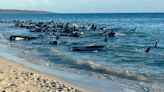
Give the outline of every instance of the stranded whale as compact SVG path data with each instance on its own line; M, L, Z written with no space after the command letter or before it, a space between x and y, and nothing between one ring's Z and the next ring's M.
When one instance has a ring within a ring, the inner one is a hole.
M19 40L31 40L39 38L37 37L24 36L14 35L12 37L11 35L9 39L10 41Z
M91 45L87 46L82 46L76 47L72 47L72 51L100 51L106 46L104 45Z

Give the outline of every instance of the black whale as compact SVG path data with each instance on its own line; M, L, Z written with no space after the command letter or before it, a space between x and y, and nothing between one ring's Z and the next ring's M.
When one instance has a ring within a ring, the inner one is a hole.
M18 40L31 40L39 38L37 37L24 36L12 35L14 36L10 36L9 40L11 41Z
M102 45L93 45L89 46L84 46L76 47L72 47L72 51L100 51L106 46Z

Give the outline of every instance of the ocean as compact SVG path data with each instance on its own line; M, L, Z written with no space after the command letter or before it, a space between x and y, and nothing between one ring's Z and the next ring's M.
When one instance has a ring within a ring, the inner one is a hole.
M49 44L49 42L55 40L55 36L51 35L47 33L33 33L28 31L28 29L19 28L15 27L13 23L0 23L0 48L0 55L9 59L19 61L19 63L24 64L28 66L41 71L59 76L61 76L65 79L76 84L104 92L164 92L164 39L164 13L112 13L98 14L93 14L0 14L0 20L7 21L17 20L26 21L31 20L36 22L40 22L42 21L47 22L52 20L55 22L68 23L75 23L80 25L87 24L94 24L100 27L106 27L110 29L118 29L115 31L119 34L115 37L108 38L108 42L104 42L104 36L97 34L102 32L98 30L94 31L84 31L84 36L76 38L74 37L60 37L61 44L55 46ZM73 51L70 49L74 46L80 46L89 45L92 44L105 45L105 47L102 51L84 52L79 52ZM35 40L27 41L9 41L9 37L12 35L24 35L31 36L44 35L44 38ZM150 53L145 53L145 51L149 46L153 46L156 40L158 40L157 48L151 48ZM133 30L136 26L137 30Z

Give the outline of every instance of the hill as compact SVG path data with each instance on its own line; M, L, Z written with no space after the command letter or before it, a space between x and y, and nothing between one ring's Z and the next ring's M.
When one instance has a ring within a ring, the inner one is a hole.
M0 14L47 14L52 12L44 11L40 11L26 10L20 10L6 9L0 9Z

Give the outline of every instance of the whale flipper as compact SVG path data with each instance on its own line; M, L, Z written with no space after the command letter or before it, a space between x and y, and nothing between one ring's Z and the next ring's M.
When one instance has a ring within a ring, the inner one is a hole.
M151 47L149 47L144 51L147 53L150 51Z

